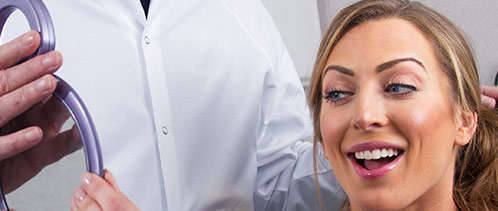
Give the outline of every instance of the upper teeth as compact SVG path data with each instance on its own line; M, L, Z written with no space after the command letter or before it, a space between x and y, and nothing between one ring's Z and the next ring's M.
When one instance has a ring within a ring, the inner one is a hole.
M388 157L396 156L398 155L398 151L399 150L390 148L388 149L382 148L384 149L377 149L370 151L371 150L359 151L355 152L355 158L358 159L364 159L368 160L377 159Z

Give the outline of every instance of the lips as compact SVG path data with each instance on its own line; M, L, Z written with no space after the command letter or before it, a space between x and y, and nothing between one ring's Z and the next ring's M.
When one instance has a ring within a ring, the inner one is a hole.
M348 149L347 152L348 157L354 168L356 173L360 176L366 179L372 179L377 178L383 176L392 170L399 162L404 154L404 150L400 147L388 143L375 141L371 142L357 144Z

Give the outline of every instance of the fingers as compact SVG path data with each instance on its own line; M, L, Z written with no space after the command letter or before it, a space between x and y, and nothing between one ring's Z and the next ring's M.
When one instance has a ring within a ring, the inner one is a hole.
M4 125L13 118L26 111L33 105L45 98L51 95L51 94L55 89L56 85L55 78L51 75L47 75L18 89L5 95L0 97L0 126Z
M9 42L1 46L0 47L0 69L4 69L9 67L17 63L22 59L27 57L33 54L37 49L39 45L40 41L40 36L38 32L32 30Z
M481 95L481 101L482 107L491 109L495 108L496 104L496 100L493 98L489 97L485 95Z
M23 86L28 83L39 78L44 75L54 73L62 64L62 57L60 53L56 51L52 51L43 55L38 56L27 61L23 63L0 71L0 96L4 95Z
M82 188L84 191L85 195L80 201L78 197L82 195L74 195L74 204L81 210L86 210L85 206L93 206L94 203L104 210L138 210L138 208L133 204L129 200L122 192L118 190L113 176L109 171L105 170L104 173L104 179L94 174L86 172L82 175L81 180L83 184Z
M124 204L119 202L122 201L121 195L102 178L94 174L84 173L81 178L83 185L83 187L88 194L94 199L99 202L100 206L105 210L125 210L124 207L121 209L118 208Z
M498 100L498 86L491 86L481 85L481 92L482 94L491 98L495 98L493 99Z
M36 103L48 97L55 89L56 85L55 78L49 74L54 72L62 65L62 56L57 52L51 52L44 55L36 57L24 63L5 70L0 70L0 127L7 123L11 119L25 111ZM9 60L14 60L18 58L23 58L24 54L16 55L1 55L6 53L0 50L0 65L4 66L11 65L12 62L5 62ZM11 46L7 44L1 47L5 49L10 49Z
M93 198L89 197L85 190L84 191L83 187L79 187L74 191L74 195L71 199L70 203L71 211L89 210L94 211L103 210L97 203Z
M28 149L34 146L40 142L43 136L41 129L37 127L30 127L5 136L0 137L0 160L3 160Z

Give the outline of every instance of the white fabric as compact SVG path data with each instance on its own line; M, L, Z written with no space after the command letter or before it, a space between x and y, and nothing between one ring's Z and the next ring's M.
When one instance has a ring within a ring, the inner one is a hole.
M311 143L299 141L312 135L312 127L303 89L286 49L270 16L258 0L152 0L147 21L139 0L45 0L55 25L57 42L56 48L64 57L64 64L57 74L70 83L86 104L94 120L101 142L105 167L112 171L122 191L143 210L295 210L299 207L315 210L318 206L314 192ZM329 190L336 193L338 186L334 181ZM295 181L305 181L296 186L297 190L290 190Z

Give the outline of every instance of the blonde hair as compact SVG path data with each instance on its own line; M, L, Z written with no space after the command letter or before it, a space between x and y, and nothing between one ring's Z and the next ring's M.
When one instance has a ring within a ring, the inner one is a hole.
M403 0L363 0L341 10L331 23L320 45L310 83L308 98L312 113L314 123L314 156L315 182L318 188L316 149L317 142L322 142L320 122L320 112L322 100L322 82L323 74L327 60L331 52L342 37L355 26L370 21L391 18L398 18L411 22L429 38L432 42L435 53L441 67L447 76L452 94L451 99L465 111L470 111L476 113L478 117L477 129L471 141L465 146L460 148L456 161L453 194L454 201L460 210L498 210L498 174L497 170L498 136L498 114L496 109L485 109L481 108L479 77L472 51L457 27L442 15L420 3ZM322 206L319 188L317 189L320 205Z

